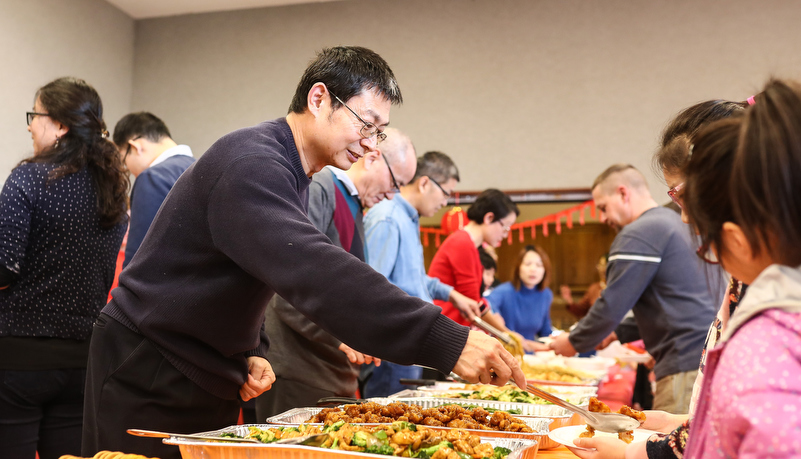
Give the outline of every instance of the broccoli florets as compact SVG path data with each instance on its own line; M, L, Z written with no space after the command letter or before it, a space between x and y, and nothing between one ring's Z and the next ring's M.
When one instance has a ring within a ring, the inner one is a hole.
M368 437L367 432L363 431L358 431L353 434L351 441L351 445L363 447L367 447Z
M443 447L453 448L453 444L448 441L442 441L436 445L426 448L422 448L416 453L415 457L422 459L426 459L432 457L437 451Z
M404 430L418 431L417 430L416 425L412 423L410 423L406 421L396 421L392 423L392 428L397 432Z
M323 429L323 433L334 432L338 431L345 423L344 421L340 420L335 423L328 426Z
M254 427L249 428L250 433L249 435L250 437L259 441L263 443L270 443L276 441L276 436L272 431L266 430L262 430L258 428Z
M369 453L393 456L394 454L394 449L390 446L386 444L376 444L366 448L365 453Z
M494 452L492 457L490 458L493 459L503 459L511 453L511 450L507 448L498 446L500 447L494 447Z

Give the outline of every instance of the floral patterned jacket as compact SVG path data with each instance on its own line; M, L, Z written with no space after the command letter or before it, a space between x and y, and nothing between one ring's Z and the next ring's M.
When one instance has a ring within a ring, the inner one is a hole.
M801 267L794 268L771 264L753 283L730 321L717 346L707 354L705 378L685 457L694 458L742 457L751 458L801 457Z

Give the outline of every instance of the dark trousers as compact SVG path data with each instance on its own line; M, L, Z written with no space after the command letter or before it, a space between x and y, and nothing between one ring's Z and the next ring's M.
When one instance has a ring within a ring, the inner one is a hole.
M40 459L56 459L65 454L78 455L80 451L80 439L83 414L83 390L86 373L86 369L65 369L57 370L22 371L14 370L0 370L0 457L7 459L33 459L38 449Z
M120 451L165 459L181 458L178 446L163 445L161 439L136 437L126 433L126 429L133 428L181 433L192 433L214 430L236 424L239 413L239 400L223 400L205 391L188 379L166 360L150 341L102 313L94 326L87 374L82 451L82 455L90 457L102 450Z
M331 391L328 391L309 386L299 382L285 379L281 377L277 377L271 388L256 398L256 417L257 423L264 423L267 418L284 412L293 408L306 407L314 407L319 399L326 397L331 397L339 395Z

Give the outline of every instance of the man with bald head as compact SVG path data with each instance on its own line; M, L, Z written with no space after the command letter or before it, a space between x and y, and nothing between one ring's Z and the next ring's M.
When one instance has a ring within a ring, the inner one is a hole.
M592 192L601 222L613 227L619 231L610 249L607 270L607 287L587 314L571 332L559 335L550 345L558 354L571 355L592 350L612 332L630 309L633 313L648 352L655 358L656 390L653 408L677 414L687 413L704 343L709 325L715 318L716 309L701 262L695 255L690 231L676 212L658 205L652 197L644 176L630 164L617 164L608 168L593 183Z
M373 362L372 356L360 353L320 328L277 294L270 302L265 313L265 329L272 343L266 355L277 377L272 388L256 399L256 416L259 423L268 417L296 407L314 406L318 399L331 396L352 397L356 393L360 364ZM387 137L375 150L369 151L347 171L328 166L313 176L309 189L309 220L335 244L365 262L365 234L363 224L363 212L386 198L391 200L399 188L407 184L415 174L417 165L415 150L408 136L393 127L383 130Z

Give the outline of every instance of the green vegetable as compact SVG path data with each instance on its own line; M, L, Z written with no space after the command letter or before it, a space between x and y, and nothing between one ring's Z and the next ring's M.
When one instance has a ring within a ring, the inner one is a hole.
M368 437L368 433L364 431L358 431L354 433L354 434L351 440L351 445L363 447L367 447Z
M458 455L460 459L473 459L471 455L467 453L456 451L455 451L457 455Z
M386 440L387 438L387 434L385 430L378 430L378 431L374 433L374 436L380 440Z
M276 441L276 436L272 431L266 430L262 430L258 428L254 427L249 428L250 433L250 437L255 439L263 443L270 443Z
M365 451L367 453L379 454L383 455L387 455L391 456L394 455L394 449L387 444L379 443L381 444L377 444L370 446L368 446Z
M323 433L334 432L338 431L345 423L344 421L340 420L335 423L325 427L323 430Z
M331 446L330 445L330 449L337 449L337 448L339 442L339 438L335 438Z
M495 446L493 455L491 459L503 459L511 453L511 450L507 448L501 447L496 447Z
M281 430L283 433L296 432L300 432L298 428L294 427L284 427L286 428L281 428Z
M422 448L416 453L415 457L422 459L427 459L433 456L437 451L443 447L453 448L453 444L448 441L442 441L436 445L426 448Z
M225 433L220 434L220 437L239 438L243 438L237 435L232 432L227 432Z
M397 432L402 430L406 430L417 431L417 428L415 424L407 422L408 421L396 421L392 423L392 428Z

